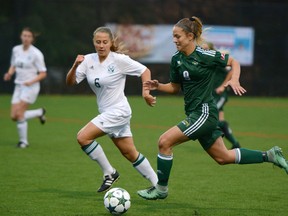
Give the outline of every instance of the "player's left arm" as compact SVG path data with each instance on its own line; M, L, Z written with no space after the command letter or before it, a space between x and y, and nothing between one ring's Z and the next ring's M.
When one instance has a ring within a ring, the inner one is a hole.
M150 89L145 85L144 84L146 81L151 80L151 73L149 69L147 67L144 72L141 74L142 86L142 95L148 105L153 107L154 105L155 107L156 101L156 97L153 97L150 93Z
M226 88L229 85L233 90L236 95L240 95L240 96L246 92L246 90L241 86L239 81L240 75L240 65L238 61L230 56L229 57L227 63L228 66L231 66L231 78L225 85Z

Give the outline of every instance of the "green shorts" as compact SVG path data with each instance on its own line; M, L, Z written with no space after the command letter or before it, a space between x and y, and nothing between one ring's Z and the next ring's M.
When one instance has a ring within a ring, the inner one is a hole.
M205 150L209 149L216 140L219 137L223 135L223 133L220 128L217 127L218 119L218 111L216 107L214 106L210 106L206 103L202 104L202 108L203 109L194 111L176 126L188 137L192 140L198 140L202 146Z

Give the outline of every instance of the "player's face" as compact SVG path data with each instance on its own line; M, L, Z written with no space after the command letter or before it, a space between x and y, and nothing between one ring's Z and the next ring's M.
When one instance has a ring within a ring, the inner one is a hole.
M93 40L96 51L98 54L100 58L106 58L108 55L110 51L111 45L112 47L112 42L110 38L108 33L102 32L97 32L95 35Z
M22 43L24 46L28 46L32 44L34 39L32 32L28 31L22 31L20 38L21 38Z
M191 47L191 42L193 45L193 35L191 34L187 34L181 27L175 26L174 25L173 32L173 41L176 45L177 50L184 52L187 52Z

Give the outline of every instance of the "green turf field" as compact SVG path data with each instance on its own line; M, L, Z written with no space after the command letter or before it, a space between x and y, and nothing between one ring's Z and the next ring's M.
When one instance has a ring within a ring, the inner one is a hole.
M30 146L27 150L14 148L18 140L15 123L9 119L10 95L0 95L0 215L59 216L63 215L80 216L100 216L109 215L103 205L103 194L95 193L102 181L102 174L97 164L89 159L80 149L76 141L76 134L79 129L97 114L94 96L47 96L41 95L33 108L45 106L47 110L47 123L43 127L37 119L29 121L29 136ZM142 178L129 162L125 160L107 137L103 137L99 140L110 161L121 174L121 179L114 185L126 189L131 195L132 205L126 215L135 216L188 216L192 215L211 216L257 215L262 216L283 216L288 214L288 175L282 170L268 163L252 165L235 165L219 166L205 153L197 142L188 142L174 149L174 162L170 180L169 196L166 200L152 201L146 201L137 196L136 191L148 187L148 181ZM228 103L225 110L226 118L243 147L262 150L266 150L275 145L281 146L288 158L288 99L232 97ZM141 97L129 97L133 112L131 126L137 148L149 159L153 167L156 168L157 140L160 134L184 118L182 97L158 97L157 107L152 108L147 106ZM231 146L226 141L227 147Z

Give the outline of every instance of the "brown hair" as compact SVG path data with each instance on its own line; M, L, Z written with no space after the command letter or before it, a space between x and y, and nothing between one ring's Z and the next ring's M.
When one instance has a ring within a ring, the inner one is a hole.
M31 43L34 43L36 39L36 37L37 37L41 34L34 32L36 31L34 31L29 27L24 27L21 32L22 35L22 32L26 31L31 33L33 38L33 42Z
M192 33L194 35L196 43L199 45L202 44L203 40L202 35L202 28L203 26L201 21L198 17L194 16L193 16L189 18L184 18L179 21L174 25L177 26L181 28L188 34L188 33Z
M108 34L110 39L112 43L112 45L110 49L111 51L119 53L123 53L127 51L124 48L124 47L123 43L119 43L117 42L117 38L115 38L110 28L108 27L99 27L94 31L93 36L93 42L94 40L95 35L99 32L107 33Z

